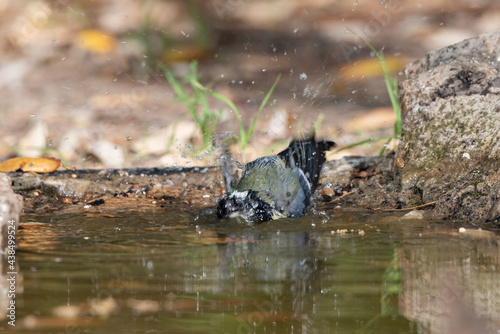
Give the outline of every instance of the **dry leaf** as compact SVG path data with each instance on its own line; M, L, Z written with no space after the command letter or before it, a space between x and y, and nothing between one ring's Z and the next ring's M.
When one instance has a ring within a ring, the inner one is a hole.
M20 170L24 172L49 173L54 171L58 169L61 165L61 160L54 158L37 158L17 157L1 162L0 165L0 172L14 172Z
M87 29L79 32L78 37L78 45L88 51L95 53L99 53L104 54L113 52L116 46L116 41L114 37L103 31L95 29Z

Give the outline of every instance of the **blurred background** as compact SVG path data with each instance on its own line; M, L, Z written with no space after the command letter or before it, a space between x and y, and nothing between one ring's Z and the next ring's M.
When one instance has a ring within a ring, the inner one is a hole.
M374 142L333 153L329 158L355 154L377 155L386 141L377 138L393 135L395 117L387 92L381 67L376 55L361 39L367 40L377 50L383 50L387 66L398 81L404 80L402 70L406 64L425 55L429 51L481 34L500 30L500 3L494 1L450 0L393 1L295 0L91 0L16 1L0 0L0 160L19 155L34 157L54 156L77 168L107 168L167 166L175 165L194 166L214 164L218 145L223 142L241 159L241 132L237 116L222 99L213 97L192 85L193 80L232 101L239 111L243 129L248 130L255 118L255 129L246 148L246 160L282 149L295 134L306 135L314 126L318 137L334 139L341 148L370 138ZM279 82L261 113L256 113L280 73ZM174 81L165 79L165 70L172 74ZM183 99L175 85L187 96Z

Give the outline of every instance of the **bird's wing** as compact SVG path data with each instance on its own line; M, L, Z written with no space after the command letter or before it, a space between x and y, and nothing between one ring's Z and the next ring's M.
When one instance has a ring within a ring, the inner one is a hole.
M279 157L283 159L288 167L293 168L294 166L299 168L303 172L306 179L309 183L312 194L315 191L319 178L322 166L325 161L325 152L336 144L332 141L322 140L316 141L313 135L311 138L303 140L293 140L286 149L278 154Z

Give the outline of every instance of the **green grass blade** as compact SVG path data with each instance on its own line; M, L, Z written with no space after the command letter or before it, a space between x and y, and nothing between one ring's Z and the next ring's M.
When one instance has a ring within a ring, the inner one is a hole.
M393 139L393 137L383 136L385 137L381 137L373 139L366 139L341 148L335 151L338 152L348 149L349 149L353 147L359 146L364 144L377 142L382 140L386 140Z
M316 120L313 124L314 134L317 134L322 123L324 119L324 114L322 113L320 113L317 118Z
M235 104L229 99L223 95L214 91L208 89L196 80L192 82L193 86L206 92L215 98L216 98L228 105L230 109L232 109L236 116L240 130L240 141L245 141L246 139L246 135L244 127L242 121L241 116Z
M393 139L395 138L390 137L392 138L389 138L387 142L384 145L379 154L379 156L381 156L382 157L385 152L385 151L392 140Z
M392 139L399 139L402 134L402 126L401 109L398 92L398 83L396 78L392 76L392 74L385 61L383 51L377 51L370 43L348 27L346 27L348 31L355 35L357 37L366 45L370 48L372 52L376 55L380 62L382 69L387 90L396 118L394 126L394 134ZM380 153L383 154L387 146L385 146ZM390 139L387 144L391 141Z
M271 96L281 77L280 73L277 78L268 92L264 98L255 116L249 129L246 138L246 140L243 144L244 149L247 145L252 135L258 118L261 112L267 103Z
M165 76L170 84L174 90L175 93L181 102L185 102L188 98L184 91L177 80L175 78L173 74L169 69L165 68L164 70Z
M198 103L196 98L190 98L186 93L171 71L167 68L165 66L161 66L163 69L168 82L169 82L173 89L178 101L185 104L188 111L191 115L195 123L199 126L202 123L197 113Z

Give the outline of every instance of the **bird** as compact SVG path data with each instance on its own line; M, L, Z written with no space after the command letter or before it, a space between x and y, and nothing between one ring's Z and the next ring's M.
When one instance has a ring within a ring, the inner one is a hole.
M231 159L226 155L223 160L222 170L226 188L226 193L217 203L217 218L231 218L239 216L248 221L256 221L263 222L287 217L292 218L301 217L305 215L311 203L311 198L317 186L322 166L326 160L325 152L336 145L334 141L328 140L315 140L314 134L305 140L293 139L286 149L275 155L265 156L250 162L244 166L241 179L236 180L234 164L231 165Z

